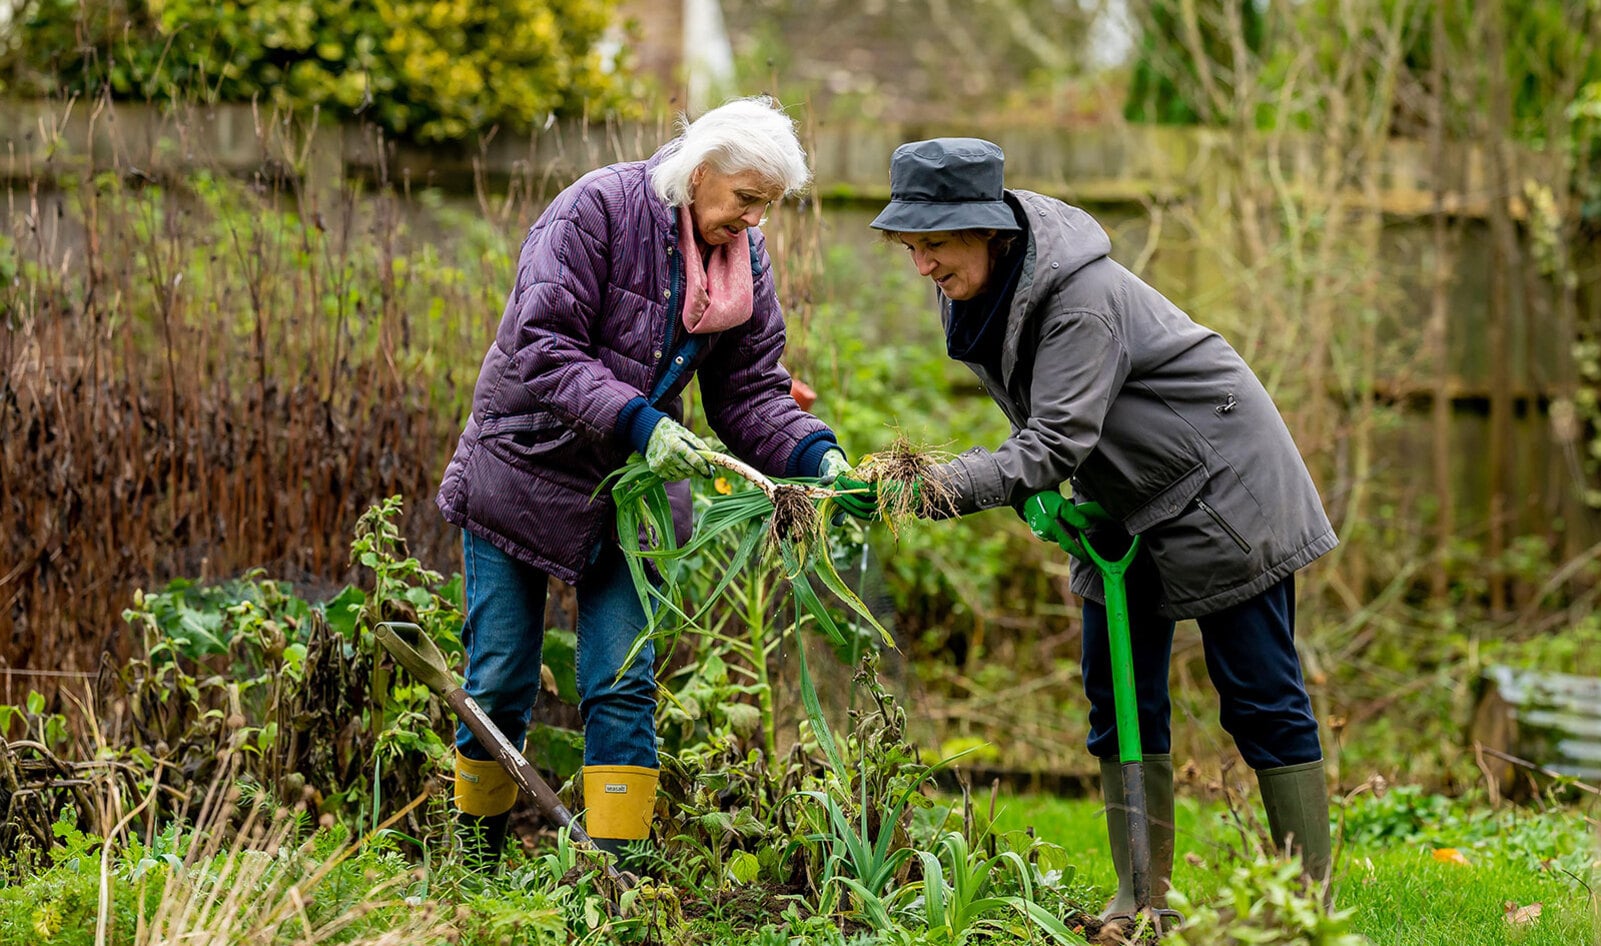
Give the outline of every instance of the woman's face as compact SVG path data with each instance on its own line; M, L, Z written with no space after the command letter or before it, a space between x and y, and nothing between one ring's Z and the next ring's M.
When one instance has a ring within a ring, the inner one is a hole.
M926 233L900 233L899 240L906 248L920 275L930 278L944 295L953 301L966 301L974 298L982 292L990 276L992 264L988 241L970 231L939 231Z
M783 195L782 187L764 179L758 172L749 170L730 174L720 172L708 165L701 165L691 176L691 199L689 207L692 219L702 241L711 246L726 245L745 231L761 222L770 204Z

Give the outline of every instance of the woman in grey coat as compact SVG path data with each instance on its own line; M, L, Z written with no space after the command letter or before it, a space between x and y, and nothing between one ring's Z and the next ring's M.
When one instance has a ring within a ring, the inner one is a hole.
M916 268L938 286L949 355L967 364L1012 423L1012 435L994 451L976 447L934 471L954 508L930 513L963 515L1005 505L1018 509L1040 492L1061 506L1060 484L1071 481L1073 502L1098 501L1117 523L1090 536L1098 549L1143 539L1127 584L1152 839L1152 889L1159 897L1168 888L1173 848L1168 668L1175 619L1194 618L1201 630L1208 670L1221 698L1221 723L1257 774L1274 840L1298 848L1310 877L1327 880L1330 842L1322 753L1294 642L1294 572L1334 548L1337 540L1301 456L1267 391L1232 347L1108 256L1111 241L1086 211L1029 191L1003 189L1002 150L983 139L943 138L902 145L891 159L891 203L871 224L905 247ZM1122 798L1104 601L1097 569L1074 560L1071 587L1085 599L1083 673L1091 707L1089 749L1100 758L1105 798ZM1122 812L1108 809L1109 834L1120 883L1107 915L1130 913L1133 897ZM845 476L838 484L863 491L841 504L865 519L877 511L873 487Z

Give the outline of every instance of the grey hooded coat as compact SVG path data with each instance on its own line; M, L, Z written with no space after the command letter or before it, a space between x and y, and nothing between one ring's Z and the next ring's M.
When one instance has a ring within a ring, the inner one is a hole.
M1071 481L1075 498L1099 501L1131 535L1140 535L1161 579L1161 612L1177 619L1210 614L1248 599L1334 548L1337 540L1300 453L1266 389L1222 336L1196 323L1155 290L1108 257L1110 242L1103 229L1086 211L1029 191L1008 190L1029 219L1029 240L1003 338L1001 378L971 363L988 393L1010 418L1013 435L994 451L974 447L943 469L959 514L1022 502L1031 494ZM1101 602L1100 578L1094 568L1074 560L1071 584L1074 592Z

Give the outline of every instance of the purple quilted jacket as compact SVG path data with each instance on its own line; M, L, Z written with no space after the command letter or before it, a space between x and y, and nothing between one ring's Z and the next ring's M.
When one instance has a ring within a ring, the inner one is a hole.
M681 391L698 373L706 419L731 451L772 476L814 475L822 452L835 439L825 424L801 409L790 394L790 377L778 361L786 345L783 321L762 236L751 230L753 269L758 268L751 320L710 337L681 364L673 365L674 341L681 338L682 270L676 216L651 189L647 172L663 157L659 152L648 161L622 163L594 170L563 191L533 225L523 245L503 318L481 366L470 417L435 498L446 519L549 574L575 583L602 541L615 541L615 512L608 490L595 491L602 480L626 461L658 410L682 420ZM689 488L683 482L668 485L680 541L689 533Z

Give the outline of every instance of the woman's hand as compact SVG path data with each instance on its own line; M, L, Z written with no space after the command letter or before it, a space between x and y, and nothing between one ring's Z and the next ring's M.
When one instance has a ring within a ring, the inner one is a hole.
M1023 516L1035 536L1043 540L1057 544L1065 551L1077 555L1081 540L1095 523L1110 521L1110 517L1097 502L1076 503L1056 490L1046 490L1030 496L1024 503Z
M876 484L855 479L847 475L840 475L833 480L832 487L842 493L833 497L833 501L839 509L860 520L872 522L880 518Z
M681 480L691 475L712 476L712 465L699 453L710 449L703 441L686 428L669 418L664 417L657 423L650 436L644 456L648 467L664 481Z
M837 478L851 472L853 468L842 451L837 449L829 449L823 456L819 465L818 478L820 483L824 485L833 484Z

